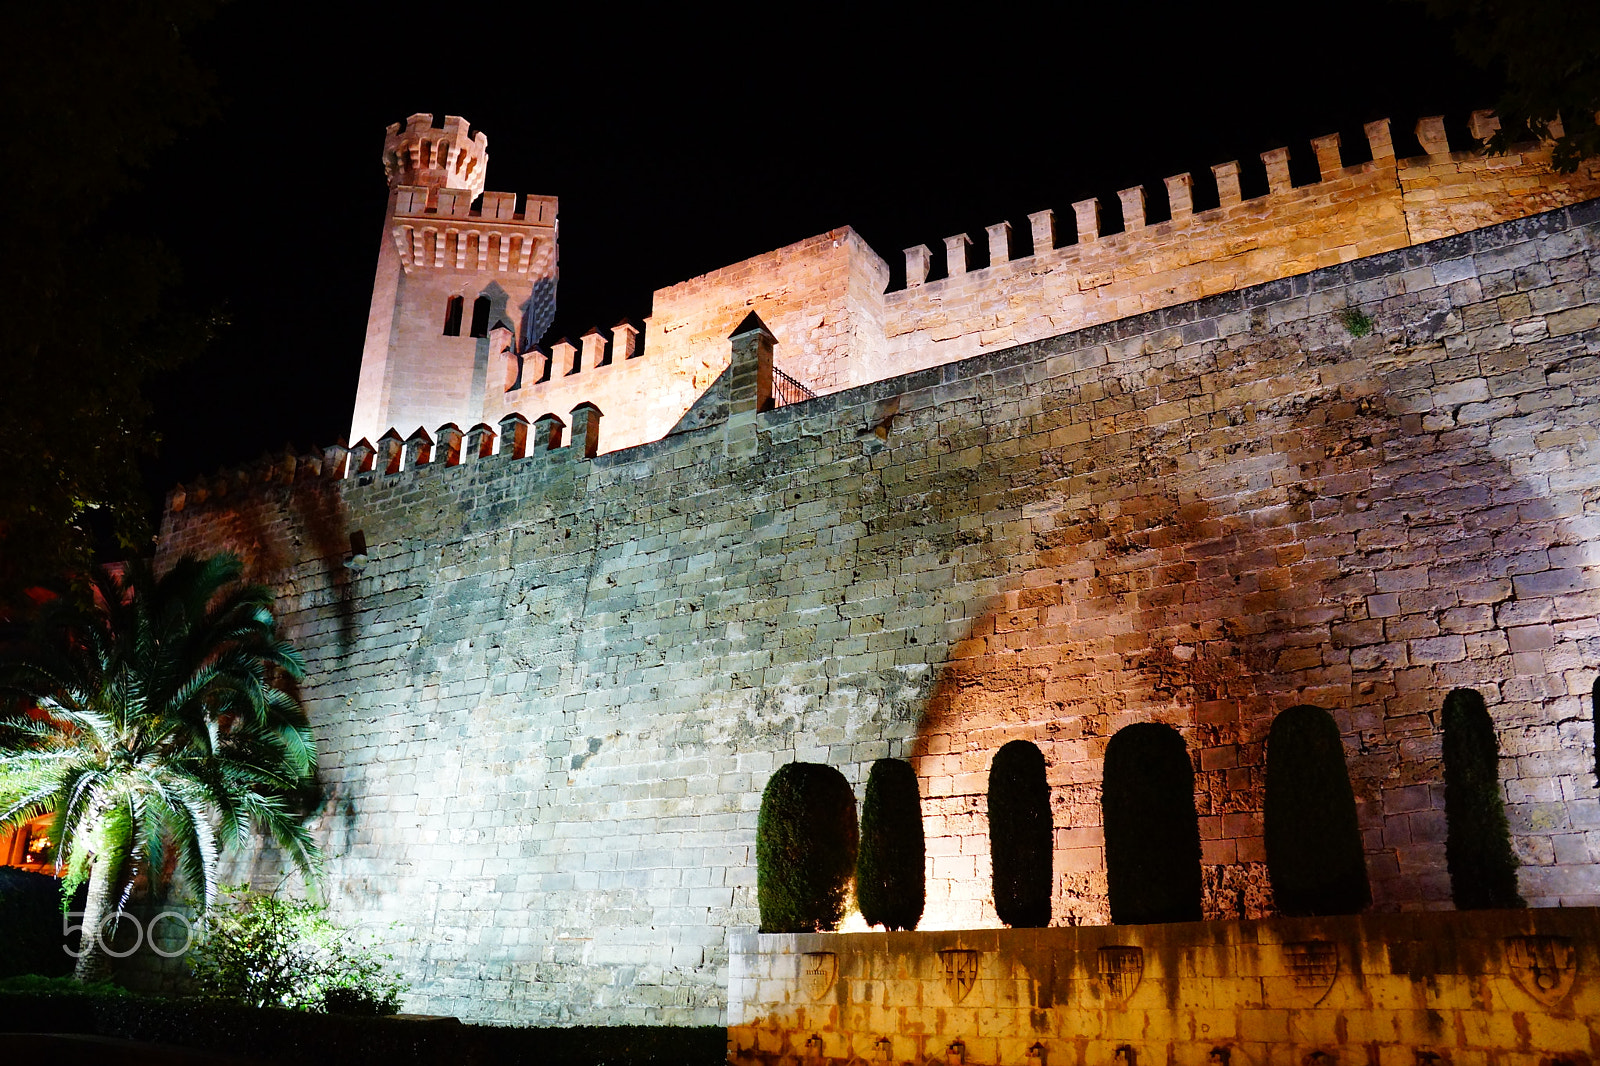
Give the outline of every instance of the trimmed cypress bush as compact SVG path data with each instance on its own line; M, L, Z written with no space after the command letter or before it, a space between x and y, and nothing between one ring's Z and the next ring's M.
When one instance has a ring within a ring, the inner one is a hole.
M925 850L918 781L911 763L896 759L878 759L870 769L862 808L860 849L856 869L857 904L867 925L882 925L888 930L914 930L923 912L925 901Z
M1102 807L1111 920L1116 924L1142 924L1202 920L1201 848L1194 797L1194 773L1186 745L1176 729L1159 723L1138 723L1119 730L1108 743L1103 764Z
M992 761L988 787L988 813L995 909L1000 920L1012 928L1041 928L1049 925L1051 914L1053 827L1044 756L1031 742L1016 740L1003 745Z
M854 792L840 771L823 764L794 762L780 767L768 782L759 811L757 833L757 892L761 932L809 932L836 930L844 915L857 856L858 832Z
M1265 848L1271 884L1279 912L1290 916L1358 913L1372 901L1363 850L1341 737L1331 714L1320 708L1303 704L1281 712L1273 722L1268 739L1265 808Z
M1525 905L1517 890L1517 860L1512 850L1499 779L1497 735L1483 698L1476 690L1457 688L1448 694L1443 707L1443 755L1447 833L1446 856L1454 904L1459 910L1521 907Z

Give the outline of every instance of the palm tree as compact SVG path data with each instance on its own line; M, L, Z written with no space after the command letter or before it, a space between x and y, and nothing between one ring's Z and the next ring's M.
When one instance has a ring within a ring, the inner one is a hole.
M82 946L75 974L82 981L105 973L101 922L115 919L141 871L158 886L171 856L204 916L216 898L219 847L247 841L256 830L265 831L309 877L316 870L317 849L291 801L311 783L316 754L304 711L282 681L303 675L301 656L277 636L269 588L237 585L243 568L237 556L224 554L203 560L185 556L158 579L148 565L132 564L123 577L97 573L93 608L76 610L52 603L29 639L0 665L0 770L6 781L0 808L0 831L53 810L58 865L65 863L67 894L87 880Z

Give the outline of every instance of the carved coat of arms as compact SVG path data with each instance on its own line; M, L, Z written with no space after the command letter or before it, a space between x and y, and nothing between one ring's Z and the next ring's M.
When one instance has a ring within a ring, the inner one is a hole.
M1572 941L1564 937L1532 935L1506 938L1506 960L1513 979L1522 990L1548 1007L1553 1007L1571 995L1576 975L1576 953Z
M950 949L939 952L944 983L952 1003L960 1003L973 988L977 979L979 954L976 950Z
M831 990L837 978L838 968L837 954L831 952L809 952L801 955L801 986L812 1001L819 1000Z
M1325 941L1284 943L1283 948L1288 971L1296 990L1309 997L1315 1002L1319 1002L1331 988L1338 973L1338 950L1335 944Z
M1126 946L1108 946L1098 949L1098 967L1102 986L1110 997L1120 1003L1127 1002L1141 982L1143 966L1142 948Z

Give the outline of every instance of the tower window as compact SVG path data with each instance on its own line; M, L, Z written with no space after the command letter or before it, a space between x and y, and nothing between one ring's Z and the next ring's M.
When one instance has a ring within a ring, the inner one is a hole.
M480 296L475 300L471 325L470 336L477 338L487 337L489 323L490 305L490 299L486 296Z
M447 336L460 337L464 303L464 297L457 295L449 298L447 305L447 311L443 329L443 335Z

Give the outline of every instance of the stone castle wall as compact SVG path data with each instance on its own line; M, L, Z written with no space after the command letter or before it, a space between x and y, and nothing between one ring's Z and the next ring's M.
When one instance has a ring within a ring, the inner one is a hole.
M1169 218L1148 222L1144 188L1119 193L1122 230L1114 233L1094 200L1075 204L1076 241L1050 212L1030 216L1031 255L1013 259L1006 234L991 227L984 247L965 250L967 255L988 256L986 267L967 269L963 261L964 235L945 241L946 279L919 285L913 260L927 260L926 249L908 250L909 287L885 296L885 339L860 381L916 370L987 351L1279 279L1538 213L1600 194L1600 165L1592 162L1574 176L1551 173L1548 148L1530 145L1519 153L1487 157L1476 151L1451 152L1440 118L1419 121L1417 134L1426 154L1397 160L1387 119L1367 125L1370 161L1345 166L1337 134L1313 142L1321 180L1297 187L1291 183L1287 149L1262 154L1269 190L1262 196L1242 198L1238 162L1213 167L1218 205L1194 211L1193 178L1186 173L1166 180ZM1479 112L1474 123L1494 122Z
M394 428L402 438L451 420L464 429L480 417L492 425L504 413L562 416L586 402L605 412L599 449L608 452L661 438L730 362L729 334L753 309L780 343L781 368L817 393L833 392L1000 349L1520 218L1600 196L1600 160L1568 176L1551 172L1549 147L1529 144L1506 156L1485 157L1474 140L1453 153L1440 117L1420 119L1414 132L1424 154L1398 159L1388 120L1367 124L1365 145L1342 148L1337 134L1312 141L1319 181L1294 185L1288 148L1262 154L1266 193L1247 197L1239 162L1217 164L1198 195L1192 174L1168 177L1164 209L1141 186L1118 193L1118 220L1092 200L1074 204L1071 218L1045 210L1029 216L1027 227L998 222L981 235L954 234L933 251L922 245L906 250L906 286L889 293L890 269L861 237L845 226L656 291L636 358L615 356L603 365L604 331L519 356L524 313L554 299L536 281L554 268L554 234L539 230L538 253L523 263L514 249L506 262L523 273L475 274L476 258L460 258L447 233L469 227L449 212L465 210L465 201L400 205L392 219L406 278L396 283L402 262L380 263L375 309L386 305L385 285L401 285L395 313L388 420L360 403L352 440ZM487 293L513 332L502 345L437 337L446 295ZM529 197L527 221L550 222L554 199ZM1482 139L1498 126L1490 112L1472 115L1472 136ZM364 363L378 364L379 341L370 338ZM508 193L492 205L510 218Z
M792 758L831 762L860 788L873 758L908 756L921 778L929 853L928 928L991 926L984 807L987 761L1005 740L1028 738L1046 753L1056 815L1056 923L1106 920L1097 784L1106 740L1122 725L1155 719L1177 727L1195 759L1210 918L1270 915L1260 826L1264 738L1274 712L1307 701L1331 709L1344 734L1378 910L1448 908L1436 714L1449 688L1477 687L1494 714L1523 893L1536 907L1600 903L1600 813L1588 692L1600 666L1600 206L1593 202L754 413L736 364L725 421L589 460L572 448L507 455L338 479L294 459L176 493L162 528L161 555L235 547L278 589L285 628L311 664L303 692L320 743L329 898L347 921L403 923L393 946L415 988L409 1009L504 1021L720 1023L726 1017L727 935L754 928L754 824L762 788L774 767ZM351 531L362 531L371 561L359 573L346 568ZM1355 338L1339 313L1368 314L1375 331ZM246 871L275 880L274 858L242 859Z

